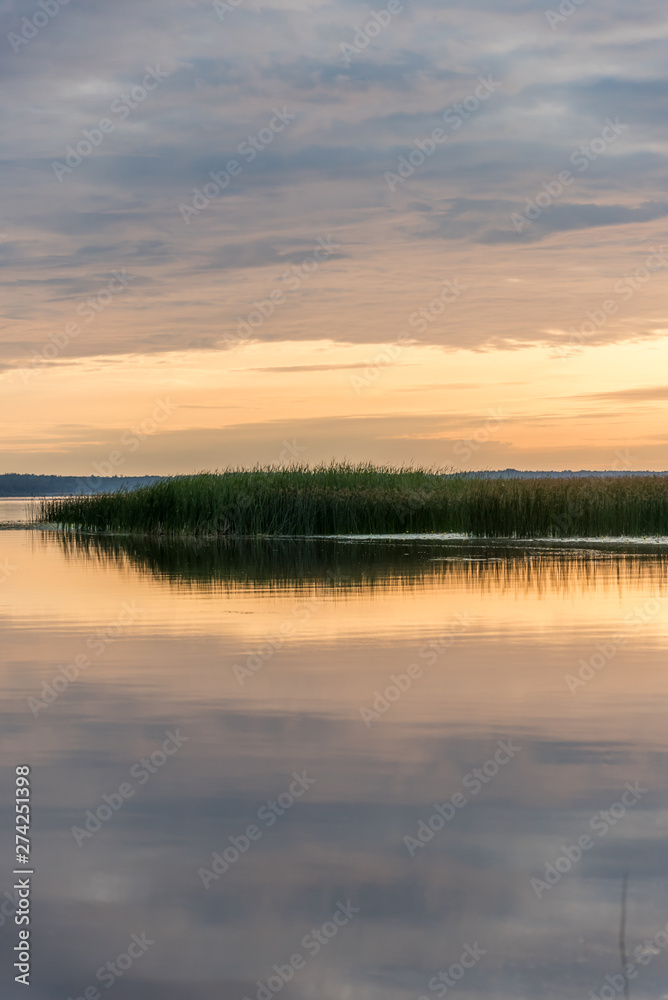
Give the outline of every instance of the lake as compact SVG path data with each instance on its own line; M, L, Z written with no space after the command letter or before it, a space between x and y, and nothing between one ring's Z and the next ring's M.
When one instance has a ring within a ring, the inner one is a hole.
M0 524L9 522L24 523L28 522L31 518L32 512L39 503L39 499L29 498L0 498Z
M111 995L120 1000L383 1000L614 997L625 992L619 966L626 963L633 998L668 995L667 748L668 558L660 551L427 541L162 543L128 539L76 539L50 532L0 532L0 623L3 653L2 802L12 825L15 766L32 767L32 997L47 1000ZM11 832L2 841L0 949L9 971L15 943Z

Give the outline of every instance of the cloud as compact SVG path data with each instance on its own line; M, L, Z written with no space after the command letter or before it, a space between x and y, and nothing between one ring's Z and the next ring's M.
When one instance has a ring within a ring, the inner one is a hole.
M0 108L7 124L2 137L0 276L3 298L0 346L6 364L26 365L79 317L78 309L123 266L137 275L130 291L85 325L53 362L151 353L156 363L169 352L202 353L234 333L255 307L279 288L286 298L255 334L259 343L286 345L280 368L308 371L308 358L292 355L295 343L389 344L405 334L450 352L471 351L487 358L564 340L545 331L578 328L625 274L633 272L662 233L668 213L663 109L668 88L664 49L667 16L656 4L584 3L554 31L532 0L412 1L346 59L340 47L352 44L371 16L353 0L244 0L221 21L209 0L90 1L66 4L14 52L10 40L39 9L31 0L5 0L0 11ZM668 327L658 282L650 284L590 339L591 346L657 340ZM609 116L629 126L521 235L510 219L571 164L573 152L595 140ZM468 291L419 332L409 318L430 306L446 278L459 278ZM330 235L340 247L288 290L282 276ZM229 185L213 197L200 195L214 173L236 163ZM487 101L474 98L480 79L492 76L500 85ZM391 191L384 175L404 161L412 168ZM141 93L148 66L167 73L154 90ZM270 135L269 121L284 107L296 118ZM76 165L58 181L52 165L68 156ZM98 142L87 139L107 117L115 127ZM178 206L206 200L187 225ZM432 130L446 127L448 140L430 153ZM444 112L460 106L456 128L444 123Z
M572 398L611 402L630 402L661 401L668 400L668 386L644 386L607 392L600 392L581 395Z
M249 372L282 373L316 372L361 369L369 368L369 362L358 362L360 363L339 364L305 365L256 367L234 369L230 371Z
M620 226L653 221L668 216L668 203L647 202L639 206L582 204L572 203L556 204L547 209L520 234L509 225L508 230L488 230L481 235L481 243L516 243L520 241L536 241L557 232L596 228L606 226Z

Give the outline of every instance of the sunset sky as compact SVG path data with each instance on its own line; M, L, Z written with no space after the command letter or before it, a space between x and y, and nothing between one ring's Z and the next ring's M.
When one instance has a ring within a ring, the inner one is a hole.
M0 241L2 273L0 472L137 475L179 473L243 464L351 458L475 468L662 470L668 468L667 152L666 125L668 12L658 2L607 0L553 3L518 0L380 0L372 5L353 0L69 0L0 0L4 128Z

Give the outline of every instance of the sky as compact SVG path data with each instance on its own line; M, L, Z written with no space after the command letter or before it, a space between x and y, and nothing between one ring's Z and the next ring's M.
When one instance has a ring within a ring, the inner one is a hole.
M468 469L667 469L668 317L664 293L668 263L665 114L668 13L658 2L483 0L393 0L372 6L355 0L113 0L0 0L1 150L0 472L127 475L185 473L243 464L367 460Z

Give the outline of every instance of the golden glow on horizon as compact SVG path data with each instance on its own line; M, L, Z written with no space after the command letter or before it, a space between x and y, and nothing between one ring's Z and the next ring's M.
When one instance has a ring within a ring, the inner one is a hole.
M631 295L624 278L645 258L649 245L661 245L660 232L639 234L620 265L619 232L594 245L590 231L553 239L551 247L486 247L474 257L428 243L407 271L407 247L391 243L381 224L365 220L365 258L328 260L255 331L243 326L257 302L264 302L278 279L274 268L246 269L225 285L207 273L194 276L191 288L166 284L164 300L152 294L129 288L47 364L18 360L1 374L0 445L4 453L2 471L91 475L108 462L109 453L120 452L117 474L165 474L281 460L285 440L298 442L298 458L310 462L341 458L443 465L458 468L618 468L619 453L631 456L630 469L667 469L664 372L668 371L668 340L661 269ZM119 440L150 418L157 400L167 397L179 407L132 451ZM43 343L73 318L72 303L59 303L48 324L37 319L29 324L29 341ZM596 315L611 295L620 308L592 333L588 313ZM188 349L169 350L166 343L184 343L183 330L192 328L203 342ZM344 248L362 231L352 225L335 236ZM152 339L157 324L162 346L149 352L141 344ZM455 444L470 437L478 444L468 457ZM104 343L115 343L115 354L104 353ZM258 340L238 339L247 328ZM342 331L349 330L351 343L342 342Z
M619 468L619 453L628 449L630 468L664 468L662 435L668 396L659 374L668 370L668 337L639 348L633 344L583 347L561 357L552 349L532 347L502 352L447 351L437 347L412 344L341 345L326 341L246 345L223 351L199 351L63 360L38 372L25 386L17 372L6 373L3 380L11 421L0 424L0 446L6 453L7 471L61 471L92 476L94 463L105 463L110 450L120 452L117 474L166 473L226 466L226 450L232 463L253 464L229 444L236 436L264 461L279 461L282 440L298 441L295 457L314 462L334 457L364 458L364 448L381 448L383 460L391 460L392 446L400 457L465 468L523 466L535 456L533 467L561 468L565 442L573 442L571 462L603 468ZM469 439L477 444L465 462L455 444ZM219 458L206 461L213 435L219 435ZM328 436L328 427L346 443L340 450ZM353 437L357 426L364 443L355 453ZM197 457L183 465L186 454Z

